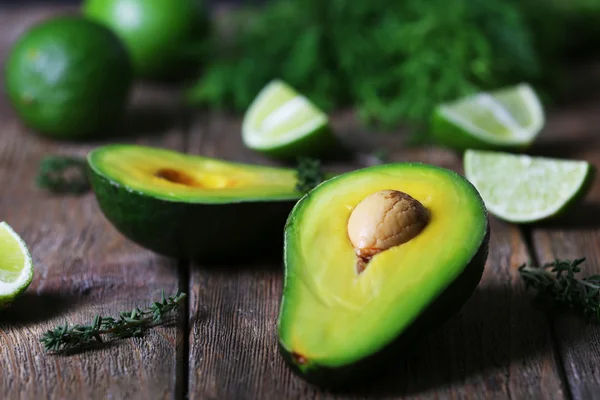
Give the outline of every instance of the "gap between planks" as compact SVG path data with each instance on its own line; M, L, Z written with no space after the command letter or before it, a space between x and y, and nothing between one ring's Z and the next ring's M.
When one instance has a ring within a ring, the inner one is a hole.
M190 272L191 262L187 260L178 260L178 286L179 290L186 293L187 297L183 307L180 311L180 320L179 324L180 328L177 339L176 356L177 363L176 370L176 383L175 394L177 399L188 399L190 386L189 379L190 337L191 333L190 312L192 297L192 289L190 279ZM180 119L180 126L183 133L183 153L189 153L191 140L190 139L192 124L192 111L184 107L181 112Z
M179 290L187 294L187 298L180 310L180 318L179 323L180 329L177 336L176 359L177 364L176 371L176 385L175 394L177 399L187 399L189 390L189 337L190 331L189 314L191 297L189 275L190 262L181 259L178 263L178 272Z
M559 375L564 392L565 398L568 400L573 400L574 398L567 376L565 368L565 361L562 355L560 346L554 327L554 320L550 314L546 312L546 316L548 321L548 325L550 329L550 339L558 374ZM533 266L538 268L542 266L542 261L540 260L534 247L533 236L531 228L523 226L520 226L519 230L526 248L526 250L530 257L530 261Z

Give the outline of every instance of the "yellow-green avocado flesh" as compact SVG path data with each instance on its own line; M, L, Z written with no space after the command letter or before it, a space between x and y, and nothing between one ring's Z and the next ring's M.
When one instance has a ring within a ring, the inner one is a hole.
M459 309L472 293L480 281L488 251L489 229L487 211L477 191L465 178L450 170L419 163L397 163L364 168L335 177L323 183L297 203L289 216L285 230L285 280L278 324L279 345L282 353L293 369L307 380L326 385L351 379L354 375L390 356L393 351L435 324L440 323ZM419 201L430 212L430 220L424 229L412 240L375 255L362 273L356 271L356 256L347 232L347 223L353 209L368 195L386 189L402 191Z
M283 243L283 229L289 213L302 194L296 190L296 171L292 169L237 163L215 158L191 155L171 150L137 145L114 144L98 147L88 154L88 173L92 187L101 210L114 227L130 240L156 253L180 259L219 262L236 259L247 262L273 255L280 257Z

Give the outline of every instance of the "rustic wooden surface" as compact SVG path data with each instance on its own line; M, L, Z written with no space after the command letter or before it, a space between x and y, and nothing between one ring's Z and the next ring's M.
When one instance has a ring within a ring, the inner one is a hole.
M50 195L35 188L34 181L38 162L44 155L58 153L85 154L94 144L79 145L59 143L39 138L29 129L22 126L11 111L3 94L0 106L0 183L4 189L0 198L0 219L5 220L21 234L30 247L36 268L35 279L27 293L2 315L0 333L0 355L2 362L0 377L0 397L4 399L123 398L129 397L167 399L175 397L181 389L182 368L178 368L184 336L181 326L161 327L145 340L126 340L92 352L69 357L46 357L39 339L42 333L60 324L89 323L90 317L97 313L112 315L160 297L162 289L174 293L180 285L177 261L158 257L134 245L116 233L99 211L93 196L63 197ZM184 150L184 133L180 126L165 128L158 136L149 130L150 124L142 126L134 121L128 123L131 132L138 136L127 140ZM53 12L41 9L24 14L0 12L0 35L3 41L1 53L5 53L5 47L29 25ZM143 90L135 93L132 100L136 113L161 105L166 110L172 110L167 93Z
M0 220L6 220L21 234L31 249L37 271L30 289L7 311L0 315L0 399L134 398L139 399L290 399L403 398L534 399L600 399L600 337L598 327L568 315L551 314L536 305L519 280L517 269L524 262L544 263L558 257L587 257L586 268L600 274L599 232L600 188L596 183L585 203L556 223L522 228L491 218L492 230L490 253L484 276L475 294L457 315L421 339L403 360L351 393L323 391L308 385L290 373L277 352L275 324L282 286L282 266L279 261L258 265L191 265L155 255L125 240L103 217L91 193L80 197L55 197L33 187L38 161L48 153L84 154L99 143L60 143L41 138L20 122L0 92ZM273 163L243 147L239 136L240 118L217 114L201 115L178 108L175 88L137 86L123 134L106 140L149 144L233 160L268 164ZM155 299L162 288L170 292L180 288L191 295L179 321L152 330L142 339L128 339L91 351L65 356L46 355L38 340L44 331L62 323L86 323L95 312L111 315ZM583 158L600 165L600 143L595 135L600 122L599 101L551 111L547 128L533 152L545 155ZM391 161L419 160L462 171L459 155L438 148L406 149L398 145L395 137L363 132L347 113L335 117L336 130L348 141L364 149L383 147L390 149ZM25 9L0 9L0 61L15 38L33 23L61 10L33 7ZM370 162L360 157L356 162L336 165L341 169L355 168Z

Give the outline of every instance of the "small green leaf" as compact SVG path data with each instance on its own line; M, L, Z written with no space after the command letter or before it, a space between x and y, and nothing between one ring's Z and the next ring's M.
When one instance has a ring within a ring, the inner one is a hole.
M307 193L324 181L325 175L322 169L320 160L304 157L298 158L297 177L297 181L296 190L302 193Z
M57 327L53 330L49 330L39 339L46 350L56 352L67 350L83 346L91 342L103 343L102 335L111 335L117 338L126 338L134 336L141 336L145 329L149 328L151 323L159 323L163 316L170 311L177 309L179 301L186 297L184 293L168 299L164 305L157 302L152 303L148 310L143 310L139 308L135 308L131 311L119 313L119 320L112 317L95 316L91 325L75 325L71 328L67 324ZM156 307L156 304L160 304L160 307ZM154 307L154 312L150 309Z
M85 158L66 156L46 156L40 163L36 183L38 187L54 193L67 194L67 193L79 195L87 192L90 188L87 173L87 163Z
M571 308L583 315L594 318L599 318L600 314L600 283L597 279L597 274L587 278L580 278L576 275L581 272L580 264L584 262L585 258L581 258L571 261L558 259L551 263L546 264L541 268L527 267L523 265L518 268L521 277L525 283L527 288L532 288L537 290L539 296L552 300L556 305Z

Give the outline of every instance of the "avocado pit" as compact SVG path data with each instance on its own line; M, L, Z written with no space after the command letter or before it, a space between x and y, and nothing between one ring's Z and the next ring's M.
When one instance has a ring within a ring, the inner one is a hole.
M363 199L353 210L348 221L347 229L349 238L354 248L357 258L356 269L358 274L362 273L372 258L377 254L388 249L405 243L417 236L425 227L429 221L429 212L420 202L404 192L393 190L383 190L371 194Z

